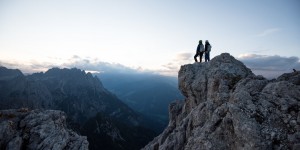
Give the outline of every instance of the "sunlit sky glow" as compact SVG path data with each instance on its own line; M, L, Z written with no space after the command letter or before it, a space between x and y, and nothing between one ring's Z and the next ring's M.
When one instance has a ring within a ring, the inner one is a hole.
M199 40L209 40L212 45L211 58L226 51L237 58L244 59L244 56L265 59L259 56L286 58L297 57L295 67L299 67L300 28L300 1L296 0L217 0L208 1L156 0L122 0L116 1L84 0L0 0L0 65L20 67L25 67L27 71L44 71L47 67L68 64L74 61L74 57L78 57L88 63L96 64L100 62L116 63L129 67L142 70L152 70L160 73L174 75L180 66L186 63L193 63L193 56Z

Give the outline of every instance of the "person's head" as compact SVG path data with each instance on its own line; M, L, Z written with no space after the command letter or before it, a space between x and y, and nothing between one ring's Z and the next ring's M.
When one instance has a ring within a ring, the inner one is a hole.
M202 40L199 40L199 44L202 44Z
M209 44L209 41L207 40L206 39L205 44Z

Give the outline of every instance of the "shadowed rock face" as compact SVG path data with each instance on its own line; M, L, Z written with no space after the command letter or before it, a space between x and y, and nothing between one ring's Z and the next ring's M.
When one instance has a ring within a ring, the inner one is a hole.
M88 142L86 137L80 136L76 133L66 128L66 115L61 111L54 110L38 111L40 110L29 111L26 109L20 109L18 110L13 109L9 110L0 110L0 149L18 150L21 149L56 149L79 150L88 150Z
M300 72L297 72L283 75L276 80L268 80L261 76L255 76L245 65L228 54L224 53L216 57L207 63L198 63L185 65L181 67L178 77L180 90L186 98L184 102L178 101L171 104L169 108L170 118L169 124L165 131L143 148L146 149L170 149L174 150L191 149L292 149L300 149L300 114L299 110L300 104Z

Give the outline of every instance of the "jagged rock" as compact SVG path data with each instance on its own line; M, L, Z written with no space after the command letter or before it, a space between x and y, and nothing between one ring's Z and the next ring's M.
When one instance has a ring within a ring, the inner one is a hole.
M176 102L170 105L170 119L169 124L165 131L142 149L148 150L167 149L177 150L212 149L295 149L299 149L300 145L300 111L299 113L300 98L299 73L287 74L278 78L277 80L268 80L261 76L255 76L245 65L228 54L224 53L216 57L207 63L198 63L185 65L181 67L178 77L179 81L179 88L186 98L184 103Z
M88 142L86 137L79 135L66 127L66 116L64 112L56 110L45 110L47 111L35 110L30 111L27 109L13 109L9 110L0 110L0 149L18 150L21 149L52 149L57 150L61 149L80 150L84 150L88 149Z
M300 71L296 71L296 72L289 73L285 73L277 78L277 80L282 81L288 81L293 83L297 85L300 85Z

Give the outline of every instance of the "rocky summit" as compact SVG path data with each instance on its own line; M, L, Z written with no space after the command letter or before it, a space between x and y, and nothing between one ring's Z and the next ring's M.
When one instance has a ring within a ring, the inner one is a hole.
M64 112L56 110L49 110L43 111L39 110L17 109L13 109L9 110L0 110L0 149L16 150L23 149L50 149L57 150L61 149L72 150L87 150L89 144L86 137L80 136L76 133L71 130L67 129L66 124L66 116Z
M299 110L300 104L300 72L286 73L276 79L268 80L261 76L254 75L251 70L242 63L226 53L217 56L207 63L195 63L182 66L178 74L179 86L182 93L185 97L185 101L178 101L171 104L169 108L170 119L167 129L142 149L147 150L155 150L159 149L164 150L184 150L217 149L221 150L228 149L300 149L300 114Z

